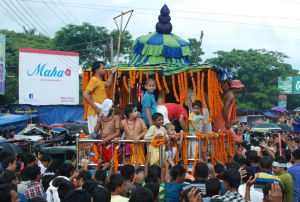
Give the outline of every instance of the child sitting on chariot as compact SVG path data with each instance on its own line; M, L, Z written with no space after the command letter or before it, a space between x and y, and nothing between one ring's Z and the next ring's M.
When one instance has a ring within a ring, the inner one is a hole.
M126 118L121 121L121 127L124 131L126 140L133 140L134 144L130 143L125 144L126 157L127 156L129 156L129 161L126 162L132 164L136 163L135 160L140 164L144 164L145 162L144 147L144 143L138 143L140 139L143 139L147 131L147 127L143 119L139 118L139 114L138 110L136 106L132 104L128 104L130 105L125 106L124 111ZM135 144L137 144L137 146L136 148ZM135 149L137 149L136 153Z
M102 147L102 160L104 163L110 161L112 158L112 143L110 143L110 141L115 139L116 138L120 135L120 119L119 115L115 115L114 112L113 107L112 109L113 104L112 100L108 99L103 100L102 108L101 106L102 111L99 116L94 131L96 134L100 133L100 135L99 139L103 141L101 145L102 146L98 146L98 154L101 155L100 152L100 147ZM117 145L114 145L114 149L115 149Z
M165 160L166 161L168 161L172 167L174 166L174 162L176 154L177 153L181 150L183 136L181 133L177 134L175 130L175 126L171 123L168 123L164 125L164 126L167 131L167 134L169 138L169 140L166 145Z
M164 145L162 146L163 152L162 150L163 157L165 153L165 143L169 141L169 137L168 137L166 129L163 126L164 121L163 120L163 115L159 113L154 113L152 116L152 118L154 125L151 126L147 132L144 137L145 140L149 140L153 142L150 144L149 145L149 159L150 165L156 164L160 162L159 147L160 145Z
M196 135L194 134L199 133L203 134L205 130L205 126L204 117L202 114L202 103L198 100L197 100L193 103L192 104L192 113L190 113L189 118L190 127L189 134L192 135ZM188 158L194 158L196 150L196 145L197 147L198 141L194 139L189 141L188 154Z

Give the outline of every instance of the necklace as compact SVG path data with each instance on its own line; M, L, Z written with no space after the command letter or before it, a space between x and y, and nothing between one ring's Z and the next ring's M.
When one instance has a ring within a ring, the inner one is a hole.
M128 119L126 119L126 123L129 130L134 130L135 128L136 122L136 118L133 124L129 124L128 121ZM131 127L130 129L129 125L133 125L132 129Z

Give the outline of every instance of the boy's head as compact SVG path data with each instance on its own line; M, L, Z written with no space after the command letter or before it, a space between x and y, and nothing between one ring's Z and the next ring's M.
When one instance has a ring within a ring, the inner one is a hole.
M157 183L146 183L144 187L149 189L153 194L154 198L154 201L158 201L159 199L159 191L160 185Z
M24 166L26 167L30 167L34 165L37 165L38 163L36 157L32 154L26 154L24 158Z
M186 173L186 171L181 165L177 165L173 167L171 171L171 176L173 181L179 183L184 182L185 177Z
M207 179L208 177L209 170L208 166L204 163L197 163L195 167L195 172L194 177L195 175L195 179Z
M207 197L211 197L216 195L220 195L221 189L221 185L220 180L215 178L212 178L206 181L206 195Z
M278 175L283 171L287 169L287 160L282 156L278 156L280 157L276 157L273 162L272 165L272 170L276 176L277 175Z
M296 149L298 150L294 150L294 152L292 154L292 159L293 163L299 163L300 161L300 149Z
M74 190L74 186L72 182L67 180L64 181L59 185L57 189L58 193L58 195L61 201L63 201L65 196L67 195L67 193L73 190Z
M201 112L202 106L202 102L198 100L196 100L196 101L192 103L192 107L193 113L198 114L202 113Z
M92 194L93 202L110 202L111 200L111 194L106 188L102 187L99 187L99 186L94 189Z
M126 190L126 183L124 178L119 174L113 174L110 176L110 180L108 184L108 188L111 193L115 193L115 195L121 195L125 194Z
M149 93L153 94L154 90L155 92L156 86L156 81L155 80L150 78L151 79L147 79L145 83L145 88Z
M41 179L41 174L40 167L38 165L34 165L30 167L28 167L27 173L30 180L33 181L39 182Z
M4 173L2 177L4 181L4 183L13 184L17 185L18 183L18 181L15 173L10 171L8 171Z
M81 171L77 177L77 178L80 188L86 181L91 180L91 175L90 173L86 171L82 171L82 173Z
M151 165L148 170L148 173L145 179L145 182L148 183L152 182L156 183L160 183L161 169L158 165Z
M105 170L97 170L95 174L95 179L98 183L103 184L105 184L106 180L107 177L106 172Z
M13 156L10 156L10 155L6 157L2 160L2 167L5 168L10 171L15 172L16 172L16 161Z
M93 75L98 75L100 76L105 75L106 71L105 70L105 63L101 61L95 61L92 66L92 69Z
M50 156L48 155L43 155L41 159L41 162L47 169L50 165L52 160Z
M145 188L140 188L136 189L132 192L130 197L129 202L142 202L140 201L147 202L152 202L154 201L154 197L150 189L143 187Z
M155 125L155 126L159 127L163 126L164 120L163 119L163 115L160 113L155 113L152 115L152 119Z
M134 177L135 170L134 166L129 164L125 164L125 165L121 167L120 172L121 170L121 176L126 180L132 181Z
M230 190L232 188L236 189L238 188L240 184L241 178L239 171L237 169L233 169L231 168L227 170L226 170L223 175L225 189L228 190Z
M59 170L59 174L62 176L68 177L72 176L74 172L74 168L72 164L70 163L64 163L60 165Z
M139 112L137 108L137 107L132 104L127 104L129 105L126 105L124 109L124 113L126 116L126 118L135 119L139 117Z
M261 171L266 172L271 172L272 170L272 168L273 158L269 156L263 156L259 161L259 166Z
M172 123L168 123L163 126L166 128L168 136L169 135L175 135L176 131L175 132L175 127Z
M252 176L252 178L253 180L255 176L253 175L255 174L252 168L248 166L247 166L244 168L242 169L248 172L246 174L242 179L242 182L245 183L246 183L251 176Z

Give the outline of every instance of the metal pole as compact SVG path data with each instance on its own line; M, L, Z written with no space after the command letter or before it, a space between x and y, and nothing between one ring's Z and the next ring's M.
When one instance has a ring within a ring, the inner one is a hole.
M202 152L201 151L202 147L201 142L201 138L199 138L198 143L199 147L198 154L198 159L201 159L202 157Z
M122 160L123 164L125 164L125 160L126 156L125 155L126 151L125 144L121 145L123 146L123 156L122 154L123 158L122 156L123 160L123 162Z
M101 143L100 145L100 159L102 160L103 159L102 154L102 149L103 145Z
M76 134L76 169L80 168L79 167L79 134Z
M159 154L160 166L162 169L163 163L163 152L162 145L160 145L159 148Z
M111 54L111 61L110 61L112 66L113 62L113 37L111 36L110 46Z

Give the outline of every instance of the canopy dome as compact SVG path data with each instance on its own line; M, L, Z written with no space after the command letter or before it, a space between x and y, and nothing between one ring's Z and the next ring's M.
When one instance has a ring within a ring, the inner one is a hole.
M160 11L161 15L158 17L159 21L156 25L156 32L141 36L137 38L133 44L133 49L134 53L129 63L134 66L147 65L170 64L178 64L182 65L191 64L190 58L191 54L191 49L189 43L180 37L172 33L172 24L170 23L171 17L169 16L170 10L165 4Z

